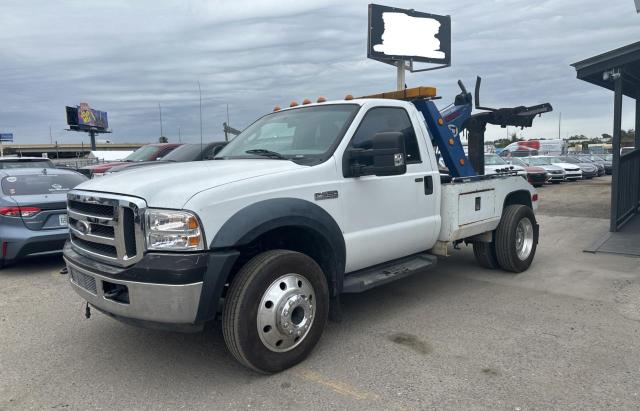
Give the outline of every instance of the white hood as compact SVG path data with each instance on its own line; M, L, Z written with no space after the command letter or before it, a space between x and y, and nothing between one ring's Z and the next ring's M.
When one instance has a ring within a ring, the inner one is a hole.
M243 180L305 167L291 161L268 159L251 159L239 160L217 160L190 162L143 167L111 174L82 183L75 189L135 196L146 200L148 206L180 209L194 195L204 190Z

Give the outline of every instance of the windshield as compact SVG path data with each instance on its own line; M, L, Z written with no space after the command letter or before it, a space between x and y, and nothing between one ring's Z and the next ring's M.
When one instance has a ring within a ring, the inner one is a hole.
M547 157L530 157L527 162L531 165L537 166L546 165L550 165L551 163L551 159Z
M201 159L201 153L204 149L206 151L208 144L201 145L199 144L186 144L179 147L172 151L161 159L163 160L180 162L195 161Z
M527 164L522 159L518 158L511 158L510 161L512 165L515 165L523 167L527 167Z
M606 161L612 161L613 155L611 154L606 154L602 156Z
M78 173L68 174L61 174L59 175L51 173L44 173L3 177L1 182L2 192L7 195L13 196L64 193L70 190L87 179L86 177Z
M237 136L217 155L215 159L252 158L263 158L284 159L304 163L318 163L325 160L349 126L360 106L352 104L341 104L337 105L313 106L277 112L262 117Z
M574 164L578 164L580 161L575 158L571 157L562 157L558 159L562 162Z
M24 160L16 159L15 161L11 160L7 161L0 161L0 169L5 169L28 168L53 168L52 162L48 160Z
M147 145L139 148L129 155L123 160L128 161L134 161L132 162L145 161L156 160L156 154L158 151L158 147L152 146Z
M485 165L503 165L507 164L505 160L496 155L485 155Z

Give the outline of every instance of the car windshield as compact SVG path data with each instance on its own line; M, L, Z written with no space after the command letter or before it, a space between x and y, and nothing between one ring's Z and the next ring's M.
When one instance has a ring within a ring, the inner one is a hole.
M511 164L523 167L526 167L527 165L524 161L519 158L512 158L509 160Z
M548 157L549 162L552 163L567 163L564 158L560 157Z
M507 164L507 162L498 156L496 155L485 155L485 165L503 165Z
M351 123L360 106L353 104L339 104L333 105L304 107L272 113L259 119L237 136L217 155L215 159L256 158L263 158L284 159L307 164L323 162L330 154Z
M53 163L49 160L33 160L18 159L14 160L0 161L0 169L6 169L29 168L53 168Z
M25 195L34 195L47 194L64 193L70 190L87 179L86 177L78 173L66 174L56 174L52 171L48 173L37 173L25 175L8 176L3 178L1 182L2 192L6 195L12 196Z
M207 149L208 144L201 145L199 144L186 144L179 147L172 151L161 159L163 160L179 162L183 162L200 160L202 151Z
M157 156L155 156L158 151L158 147L152 146L146 145L148 146L143 146L136 150L125 158L124 160L130 162L146 161L155 160Z
M537 166L544 165L550 165L551 163L551 158L547 157L531 157L529 158L528 159L528 164Z
M606 154L602 156L603 159L607 161L612 161L613 155L611 154Z

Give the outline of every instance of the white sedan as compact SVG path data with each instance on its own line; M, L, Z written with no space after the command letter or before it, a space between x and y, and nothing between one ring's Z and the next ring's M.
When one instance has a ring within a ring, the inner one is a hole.
M538 158L543 159L547 163L553 165L558 166L564 169L565 173L565 181L574 181L582 179L582 171L580 167L576 164L564 162L561 158L552 156L538 156L534 158Z
M495 154L484 154L485 162L485 175L497 174L502 173L512 173L514 172L518 175L527 178L527 174L525 168L521 166L507 163L504 159L499 156Z

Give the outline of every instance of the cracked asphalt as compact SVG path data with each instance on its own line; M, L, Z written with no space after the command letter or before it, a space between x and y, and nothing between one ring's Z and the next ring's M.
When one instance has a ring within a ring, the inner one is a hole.
M343 299L344 319L341 324L331 323L311 357L295 368L273 376L258 375L238 365L225 350L219 324L214 323L201 334L181 334L147 330L125 326L95 311L90 320L85 319L82 300L69 288L67 277L58 273L63 261L58 256L28 260L0 272L0 409L398 409L456 408L473 409L640 409L640 258L581 252L608 229L607 177L592 181L540 188L541 239L534 265L527 272L516 275L477 268L470 248L463 247L431 269L389 285Z

